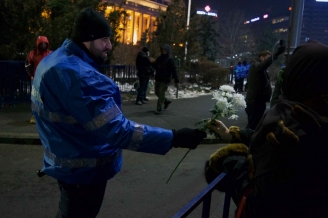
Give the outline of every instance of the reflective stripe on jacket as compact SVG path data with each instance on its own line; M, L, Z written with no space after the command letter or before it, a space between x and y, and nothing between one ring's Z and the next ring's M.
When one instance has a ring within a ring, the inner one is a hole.
M173 136L172 131L156 127L152 127L136 123L125 118L121 110L121 99L120 92L117 86L111 79L97 71L97 64L77 45L67 38L61 47L43 59L38 66L36 76L33 82L31 98L33 105L32 110L37 122L37 126L41 141L45 149L43 172L61 181L72 184L91 184L103 182L111 178L120 171L122 163L121 149L126 149L149 153L164 154L170 150Z

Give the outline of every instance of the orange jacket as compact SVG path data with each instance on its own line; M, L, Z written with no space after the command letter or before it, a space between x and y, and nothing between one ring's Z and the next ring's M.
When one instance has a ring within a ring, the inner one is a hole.
M46 36L38 36L36 42L36 47L35 49L30 51L27 58L27 62L33 67L33 72L28 72L32 78L33 77L34 77L35 72L38 65L43 58L52 52L53 51L49 50L49 42ZM47 44L47 48L44 50L39 49L38 46L43 42L44 42Z

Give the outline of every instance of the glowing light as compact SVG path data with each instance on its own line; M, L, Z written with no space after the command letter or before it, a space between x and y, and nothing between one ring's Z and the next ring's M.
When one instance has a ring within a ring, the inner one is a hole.
M210 5L209 7L208 5L204 8L206 12L209 12L211 10Z
M52 13L45 10L41 12L41 16L45 18L49 18L51 14Z
M111 12L114 10L112 6L107 6L105 10L105 16L108 16L110 13Z
M264 19L268 18L268 14L266 14L264 15L263 16Z
M251 19L251 22L254 22L260 20L260 18L259 17Z
M212 12L198 11L196 13L201 15L205 15L217 17L217 13Z
M136 45L137 43L137 37L138 39L137 35L137 31L136 29L133 33L133 38L132 42L133 40L133 45Z

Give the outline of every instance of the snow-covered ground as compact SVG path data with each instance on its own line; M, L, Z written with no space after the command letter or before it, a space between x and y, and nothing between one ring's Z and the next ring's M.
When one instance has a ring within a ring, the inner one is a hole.
M178 95L177 97L176 95L177 91L177 87L174 85L170 85L167 91L166 95L167 97L172 99L177 98L191 98L200 96L205 95L211 95L213 90L212 91L210 87L204 87L196 85L198 84L183 85L179 84ZM133 84L127 84L129 83L123 84L117 83L120 88L121 92L126 93L130 92L131 91L136 92L136 91ZM154 88L154 82L152 79L149 83L149 88L147 97L151 97L151 96L155 97ZM183 87L185 88L180 88Z

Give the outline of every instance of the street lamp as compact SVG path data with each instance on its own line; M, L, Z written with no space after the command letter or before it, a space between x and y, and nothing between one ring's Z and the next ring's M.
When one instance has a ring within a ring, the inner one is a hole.
M188 0L188 7L187 20L187 24L186 28L188 32L190 19L190 14L191 0ZM184 59L186 62L187 56L187 47L188 43L186 40L185 45L185 55Z

